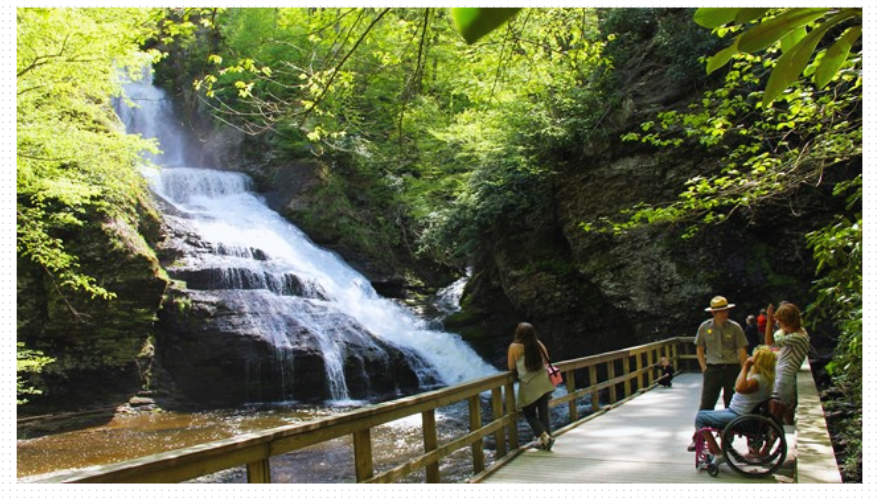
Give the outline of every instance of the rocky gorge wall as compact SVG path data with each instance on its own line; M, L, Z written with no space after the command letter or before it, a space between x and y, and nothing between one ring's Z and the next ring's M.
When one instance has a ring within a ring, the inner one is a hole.
M151 247L160 237L160 220L152 204L141 204L139 226L133 226L122 220L96 217L82 229L65 240L66 248L78 256L83 271L96 277L98 283L117 296L110 300L88 297L72 292L59 292L53 279L44 271L29 261L19 258L17 262L17 339L29 348L42 351L56 360L47 366L39 377L25 377L44 393L31 398L31 403L23 406L24 410L47 411L120 404L150 386L154 351L154 323L169 281Z
M691 238L682 238L685 227L661 225L636 229L619 236L585 231L580 223L617 215L643 201L653 204L675 200L687 179L706 173L715 160L700 149L659 149L633 142L622 142L620 136L639 129L639 123L653 119L658 111L684 109L699 94L694 85L680 87L660 64L649 64L650 70L623 68L619 71L622 104L613 108L606 114L604 138L583 144L580 153L556 162L549 216L536 223L522 223L526 229L512 230L504 226L493 227L483 243L464 297L462 311L447 321L451 329L459 331L497 365L502 365L516 322L531 321L558 361L677 336L694 336L698 325L712 316L704 311L713 295L723 295L737 305L730 318L744 325L747 314L755 314L769 303L789 300L804 308L810 301L809 290L815 269L803 235L825 225L843 206L830 194L834 179L826 177L824 187L801 189L780 202L733 216L723 223L704 227ZM851 165L848 172L841 168L831 175L847 176L857 165ZM648 53L637 61L649 60Z

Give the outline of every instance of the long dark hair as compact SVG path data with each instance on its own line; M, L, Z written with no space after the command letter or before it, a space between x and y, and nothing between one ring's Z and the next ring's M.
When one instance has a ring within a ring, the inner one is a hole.
M530 323L522 322L517 325L515 332L514 342L524 345L525 366L528 371L537 371L543 368L543 352L538 340L535 328Z

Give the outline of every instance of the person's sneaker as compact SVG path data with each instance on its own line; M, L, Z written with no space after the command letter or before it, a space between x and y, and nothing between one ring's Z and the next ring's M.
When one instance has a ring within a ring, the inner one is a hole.
M551 446L550 439L551 439L549 435L545 432L543 432L539 437L540 442L538 446L540 450L541 449L547 451L550 449L550 444Z
M556 442L556 438L549 436L546 444L545 445L545 450L547 451L551 451L553 446Z
M690 444L688 445L687 450L689 452L694 452L696 449L696 445L695 441L692 440Z

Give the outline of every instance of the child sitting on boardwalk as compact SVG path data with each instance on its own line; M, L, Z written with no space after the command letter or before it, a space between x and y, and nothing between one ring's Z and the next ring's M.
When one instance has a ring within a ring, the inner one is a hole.
M672 387L672 379L675 373L675 369L673 367L670 363L667 357L662 357L656 367L660 370L661 376L657 379L657 383L665 387Z

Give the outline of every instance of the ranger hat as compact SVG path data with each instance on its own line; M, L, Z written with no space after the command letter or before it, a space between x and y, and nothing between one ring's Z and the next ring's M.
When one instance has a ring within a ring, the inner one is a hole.
M725 297L721 296L715 296L710 303L710 307L706 308L705 307L705 311L710 312L720 311L730 309L735 307L735 304L730 304Z

